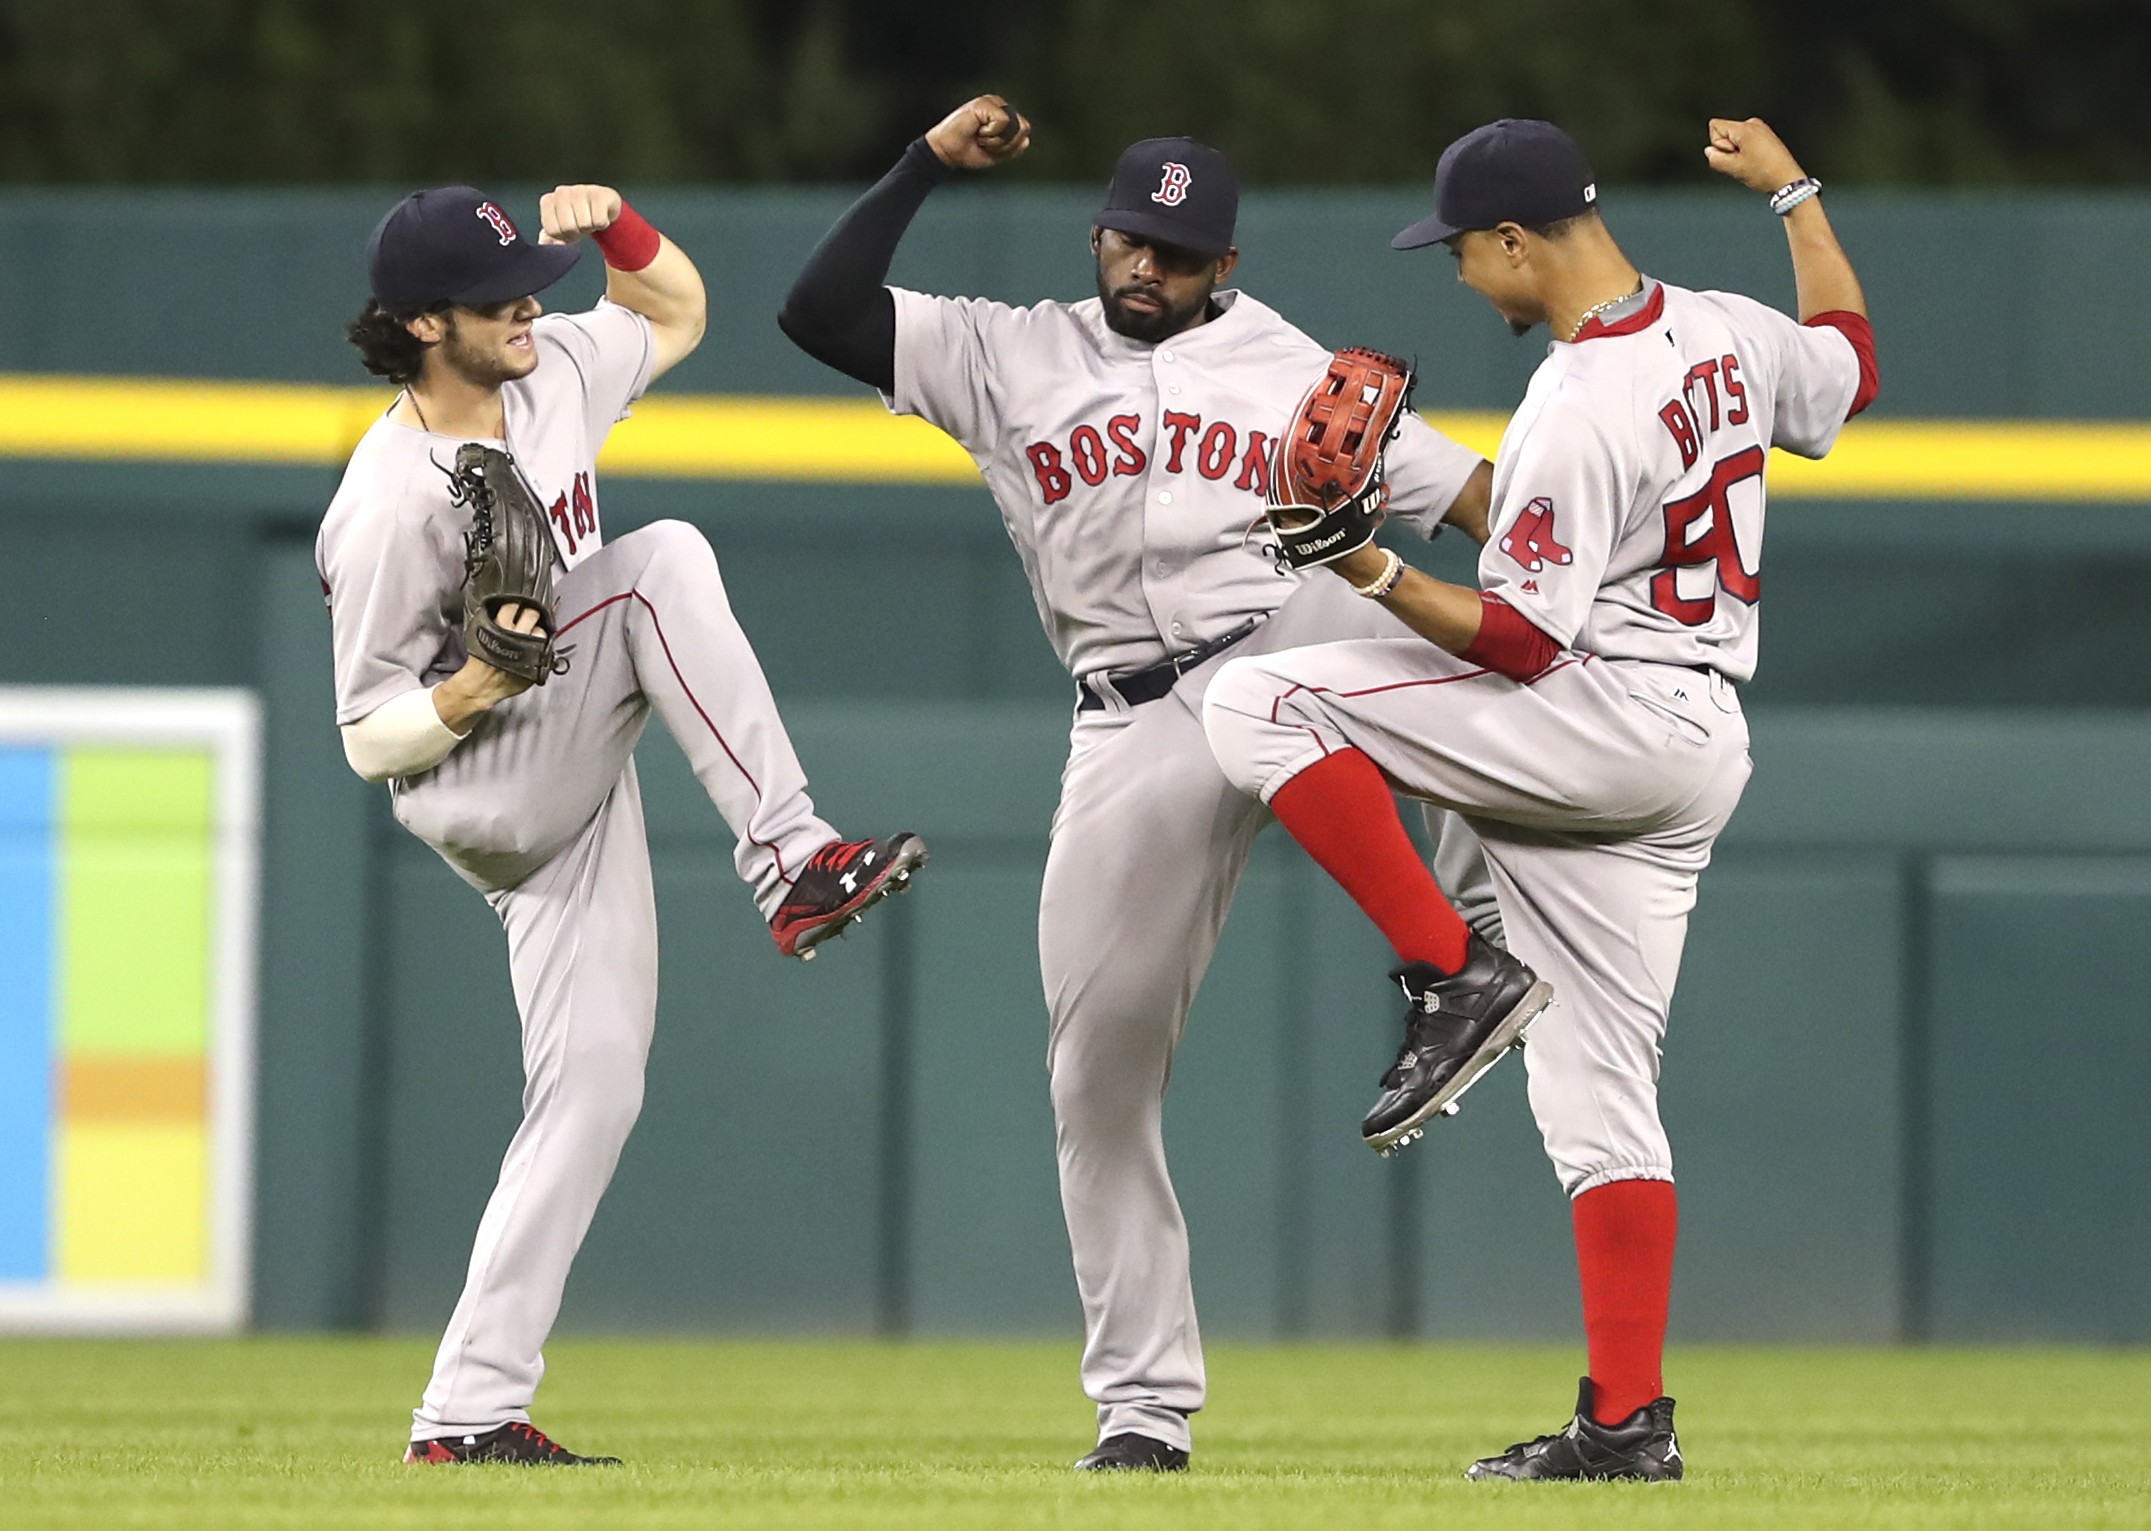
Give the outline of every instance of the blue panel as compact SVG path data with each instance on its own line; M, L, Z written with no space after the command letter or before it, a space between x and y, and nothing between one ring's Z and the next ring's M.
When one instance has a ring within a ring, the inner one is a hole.
M0 748L0 1281L41 1279L46 1273L50 1219L50 1163L54 1034L52 987L54 930L52 813L55 762L49 750Z

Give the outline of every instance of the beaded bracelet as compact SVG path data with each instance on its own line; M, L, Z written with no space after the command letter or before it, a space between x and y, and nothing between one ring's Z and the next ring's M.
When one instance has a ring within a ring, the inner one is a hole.
M1782 218L1795 207L1818 194L1822 188L1820 180L1812 176L1806 176L1786 184L1771 195L1769 202L1770 210Z
M1383 570L1365 586L1356 585L1352 587L1358 596L1379 600L1390 594L1399 582L1405 566L1404 560L1393 549L1381 549L1385 559Z

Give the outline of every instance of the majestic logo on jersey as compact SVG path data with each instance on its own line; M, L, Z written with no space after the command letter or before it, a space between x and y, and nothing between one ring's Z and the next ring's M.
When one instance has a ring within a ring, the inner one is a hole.
M1067 498L1077 481L1094 488L1110 477L1137 477L1149 471L1150 457L1139 438L1143 418L1133 413L1114 415L1102 427L1088 423L1074 427L1065 442L1039 441L1024 448L1047 506ZM1275 439L1261 430L1242 431L1226 420L1206 422L1200 414L1169 410L1161 416L1154 448L1165 452L1164 472L1181 473L1188 464L1204 479L1218 481L1230 478L1234 488L1266 496Z
M1555 538L1555 508L1549 497L1539 496L1530 501L1499 543L1500 549L1529 573L1541 572L1547 564L1566 565L1572 563L1572 552Z
M1151 195L1151 200L1166 206L1177 206L1185 201L1191 184L1191 177L1187 166L1178 162L1168 162L1163 165L1163 172L1160 186Z
M476 216L490 225L498 236L500 245L505 247L515 242L519 236L515 225L496 204L487 201L479 204L475 211Z

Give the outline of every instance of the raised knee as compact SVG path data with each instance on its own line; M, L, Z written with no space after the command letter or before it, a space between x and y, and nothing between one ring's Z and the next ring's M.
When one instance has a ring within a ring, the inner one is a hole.
M1272 680L1256 656L1242 656L1227 660L1212 678L1205 690L1203 711L1206 730L1212 730L1212 718L1221 713L1266 716L1270 697L1274 689Z

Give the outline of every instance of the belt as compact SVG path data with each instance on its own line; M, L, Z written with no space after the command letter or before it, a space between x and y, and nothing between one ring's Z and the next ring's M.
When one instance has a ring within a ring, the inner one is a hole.
M1255 631L1263 619L1255 618L1222 635L1147 668L1116 674L1101 672L1078 678L1078 712L1106 708L1110 695L1131 708L1163 697L1184 673L1228 649Z

